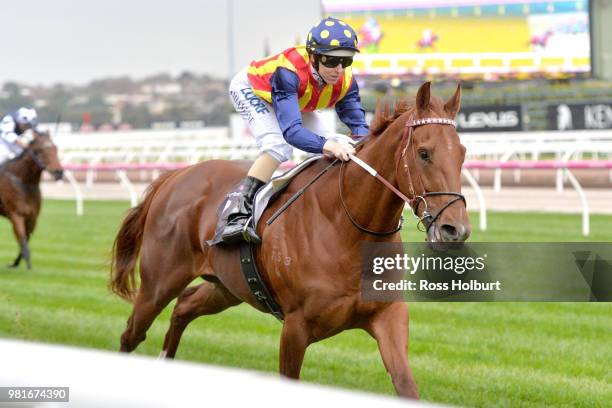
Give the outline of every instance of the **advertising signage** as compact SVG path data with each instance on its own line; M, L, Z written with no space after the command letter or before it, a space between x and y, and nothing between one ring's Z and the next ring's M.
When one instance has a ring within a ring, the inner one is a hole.
M368 0L322 0L324 14L343 19L357 30L361 52L353 65L356 73L364 75L424 75L428 74L491 80L502 79L540 77L555 78L591 75L589 0L559 1L517 0L415 0L411 1L391 0L380 1Z
M548 124L548 129L564 131L567 130L591 130L612 129L612 102L603 102L599 103L595 102L593 103L571 104L561 104L549 105L547 114Z
M523 130L523 122L521 105L500 105L498 106L477 106L463 107L458 114L456 118L458 132L484 132L507 131L519 131Z

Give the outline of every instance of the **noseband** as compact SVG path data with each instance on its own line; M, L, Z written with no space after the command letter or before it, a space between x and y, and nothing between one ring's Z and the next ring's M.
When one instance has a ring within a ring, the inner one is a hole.
M381 182L394 193L404 201L409 204L414 214L425 227L424 232L428 232L431 227L444 211L457 201L462 201L466 205L465 197L461 193L443 191L437 192L427 192L418 166L415 167L416 171L422 190L420 194L416 192L411 174L408 167L408 155L407 153L409 146L412 152L412 158L416 161L416 154L413 139L413 132L416 127L433 124L456 126L455 120L443 118L425 118L415 120L411 119L406 123L402 137L402 152L399 159L404 161L403 167L408 177L409 187L411 198L406 196L389 182L369 166L357 158L353 158L353 160ZM403 223L402 216L398 226L392 230L380 232L369 230L358 223L351 215L344 199L342 185L344 162L341 165L339 179L339 189L341 202L347 216L353 225L358 229L369 234L377 236L385 236L393 234L401 230ZM426 197L441 196L448 195L454 197L445 203L439 211L433 216L430 212ZM421 217L418 216L418 210L422 201L425 206ZM396 172L399 167L399 160L396 166Z

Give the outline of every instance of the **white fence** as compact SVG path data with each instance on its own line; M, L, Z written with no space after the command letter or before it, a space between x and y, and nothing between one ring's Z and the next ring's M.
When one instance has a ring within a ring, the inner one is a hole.
M91 186L100 172L113 172L117 180L124 185L134 206L138 198L127 171L137 171L141 180L149 181L158 175L160 171L181 167L208 159L253 159L258 153L253 139L244 138L237 140L230 139L226 127L198 130L144 131L58 135L56 142L60 149L60 157L67 170L66 177L73 186L77 203L77 213L81 214L83 210L83 200L79 184L72 173L78 171L86 173L86 185ZM562 132L462 133L460 137L467 150L467 162L462 174L476 191L480 201L481 215L481 229L486 229L486 204L480 191L479 174L480 169L495 169L494 190L500 191L503 169L512 170L516 181L520 179L521 169L557 169L556 189L562 190L565 182L569 182L576 190L582 200L583 234L589 235L588 217L588 204L582 188L572 173L572 169L585 168L585 164L577 165L577 161L587 158L592 162L591 167L607 171L612 183L612 168L595 164L598 160L604 163L612 158L612 131L570 131ZM294 162L304 158L305 154L295 149ZM521 161L520 165L511 165L517 159ZM481 165L483 161L490 164Z

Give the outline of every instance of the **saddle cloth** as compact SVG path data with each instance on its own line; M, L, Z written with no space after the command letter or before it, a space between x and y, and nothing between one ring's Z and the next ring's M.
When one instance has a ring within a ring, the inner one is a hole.
M264 211L286 188L294 177L324 155L314 155L309 157L293 168L278 176L273 178L258 191L254 200L254 205L252 223L256 227ZM235 206L240 193L230 193L222 202L217 211L218 221L213 239L205 242L210 246L218 244L222 242L221 235L228 216L231 211Z

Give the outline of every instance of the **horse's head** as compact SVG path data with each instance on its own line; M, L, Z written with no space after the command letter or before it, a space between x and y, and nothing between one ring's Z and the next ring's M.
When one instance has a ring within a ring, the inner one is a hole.
M57 147L53 142L48 131L36 131L33 138L28 147L28 149L33 159L40 168L51 173L56 180L60 180L63 176L63 170L57 154Z
M415 107L401 116L406 122L403 134L402 147L396 171L398 184L401 190L416 198L413 202L413 210L421 218L426 229L428 241L465 241L471 233L470 225L464 199L461 193L461 172L466 150L460 141L455 126L454 119L460 107L461 93L460 84L452 97L447 102L430 94L430 81L420 87L417 93Z
M404 102L396 105L394 113L390 113L387 105L380 107L371 126L372 135L388 146L394 146L395 156L394 166L396 186L408 198L414 212L423 223L429 241L461 242L466 240L470 234L471 230L464 198L461 194L461 173L466 151L457 134L454 119L460 107L461 91L459 85L453 96L447 102L430 94L430 84L428 81L419 88L414 105Z

